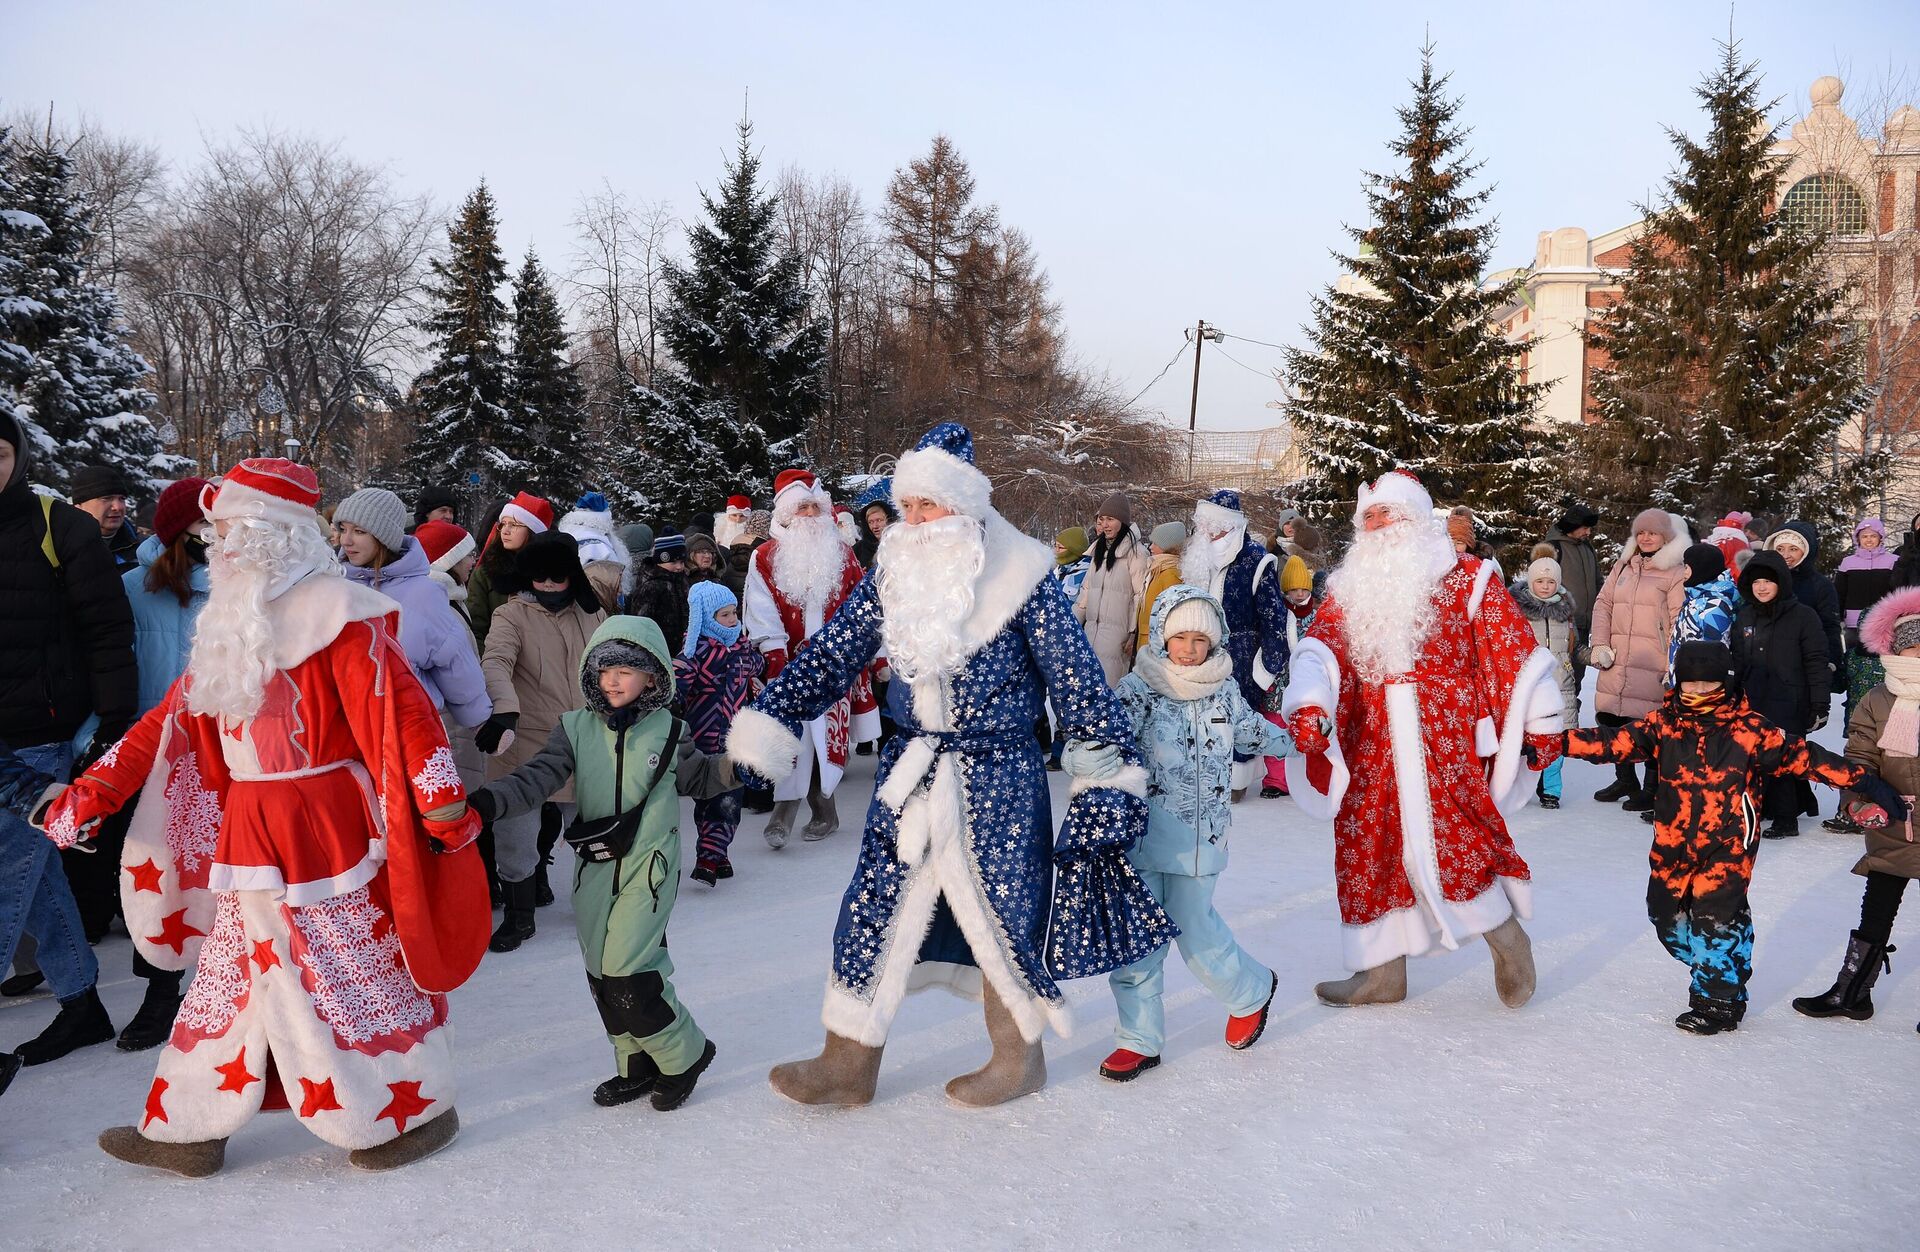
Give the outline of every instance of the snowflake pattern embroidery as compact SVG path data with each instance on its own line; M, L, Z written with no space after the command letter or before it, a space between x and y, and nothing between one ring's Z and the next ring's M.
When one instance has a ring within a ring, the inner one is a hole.
M418 772L412 776L411 783L426 808L432 808L434 799L441 792L458 793L462 785L452 753L445 745L434 749Z
M291 923L293 956L318 1017L332 1030L340 1047L373 1056L407 1051L447 1019L444 998L427 995L416 986L406 968L399 939L386 912L372 900L368 886L306 907L283 908Z
M70 806L56 805L45 829L49 839L61 848L69 848L74 846L80 838L79 826Z
M203 787L195 753L189 750L176 761L169 775L164 795L166 806L166 842L182 884L188 888L205 887L223 819L218 792Z
M181 1051L189 1051L201 1041L222 1036L249 999L251 988L245 933L237 893L220 892L216 894L216 913L211 932L203 942L193 978L175 1021L170 1045Z
M95 762L95 766L103 770L112 770L117 764L121 747L125 740L125 735L121 739L117 739Z

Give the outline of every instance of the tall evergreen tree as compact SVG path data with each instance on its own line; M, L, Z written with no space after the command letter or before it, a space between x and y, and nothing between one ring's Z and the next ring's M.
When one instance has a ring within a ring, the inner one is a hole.
M84 278L84 258L93 237L95 210L76 186L73 158L52 141L20 141L0 133L0 397L27 426L41 460L41 480L63 490L73 472L91 463L121 467L145 495L155 492L158 480L179 473L189 462L164 450L146 413L158 400L143 384L151 368L129 345L114 291Z
M1469 131L1457 123L1461 101L1446 94L1448 78L1435 75L1432 45L1426 46L1412 101L1398 110L1402 131L1388 146L1403 167L1365 177L1371 224L1346 228L1358 250L1335 259L1367 287L1363 292L1331 287L1313 300L1312 349L1288 352L1288 369L1296 388L1288 411L1309 472L1297 491L1306 508L1333 522L1347 517L1359 485L1396 466L1416 473L1437 501L1469 504L1501 539L1522 531L1536 514L1547 462L1532 451L1539 441L1529 432L1541 388L1520 381L1517 363L1525 348L1505 338L1493 315L1516 294L1515 282L1480 285L1497 234L1494 223L1476 219L1491 190L1469 188L1480 167L1463 150Z
M469 493L470 512L477 515L486 501L520 487L526 480L529 439L509 406L510 368L501 343L507 314L498 292L508 275L498 244L496 206L484 180L467 199L449 230L449 255L433 262L429 293L434 307L421 326L432 336L433 361L414 383L420 419L410 446L403 474L414 486L443 485Z
M1772 211L1780 170L1756 65L1741 62L1737 43L1727 42L1718 66L1697 88L1710 122L1704 142L1671 132L1680 161L1632 250L1619 301L1588 328L1589 341L1609 361L1591 380L1598 421L1583 431L1589 471L1608 514L1622 517L1647 504L1710 518L1732 507L1808 516L1830 527L1841 526L1887 471L1875 452L1841 454L1836 436L1869 403L1869 384L1837 290L1821 260L1822 237L1798 228Z
M734 483L764 489L778 465L796 459L810 418L822 406L826 343L825 322L811 316L799 257L781 248L777 223L777 197L759 190L760 159L751 147L752 124L744 119L738 126L738 146L717 196L701 194L707 221L688 228L689 259L685 265L669 264L664 275L669 301L660 334L677 364L674 373L654 381L651 403L675 407L678 422L689 424L719 451L728 469L719 481L705 483L690 503L714 503ZM678 455L671 441L646 436L659 457L671 459Z
M571 501L579 494L582 481L596 480L584 433L584 391L577 368L568 355L569 342L561 307L535 253L529 249L515 282L513 297L513 347L510 364L511 408L518 426L530 436L524 450L530 480L537 490L557 501Z

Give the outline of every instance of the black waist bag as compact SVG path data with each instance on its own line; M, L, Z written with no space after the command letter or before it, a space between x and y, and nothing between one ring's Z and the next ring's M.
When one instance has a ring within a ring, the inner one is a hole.
M565 832L564 838L582 860L593 863L604 863L621 859L630 851L637 838L647 801L675 760L683 724L677 717L672 719L668 736L651 777L637 804L631 810L593 819L576 818ZM623 731L616 745L616 805L623 788L625 735Z

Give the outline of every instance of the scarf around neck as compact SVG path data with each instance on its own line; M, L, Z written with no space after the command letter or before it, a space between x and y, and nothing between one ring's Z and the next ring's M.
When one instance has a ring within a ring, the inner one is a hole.
M1171 699L1184 702L1207 698L1215 693L1232 672L1232 658L1222 647L1216 647L1201 665L1188 667L1174 665L1161 649L1149 647L1139 655L1135 665L1142 677L1155 691Z
M1888 655L1881 657L1887 689L1895 696L1895 702L1876 744L1889 754L1906 757L1920 756L1920 657Z

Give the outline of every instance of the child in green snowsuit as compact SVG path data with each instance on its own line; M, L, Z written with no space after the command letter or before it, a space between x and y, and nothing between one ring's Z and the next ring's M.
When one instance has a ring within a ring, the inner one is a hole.
M716 1050L677 998L664 936L680 882L679 796L704 798L733 790L740 782L724 756L700 754L671 712L673 662L659 627L647 617L615 616L597 627L580 662L580 682L588 707L565 713L541 753L469 798L474 808L489 820L529 812L573 776L580 828L597 820L640 812L634 841L613 860L578 860L572 896L578 936L592 994L616 1054L617 1075L595 1088L594 1100L604 1106L623 1104L651 1091L653 1107L664 1112L684 1104Z

